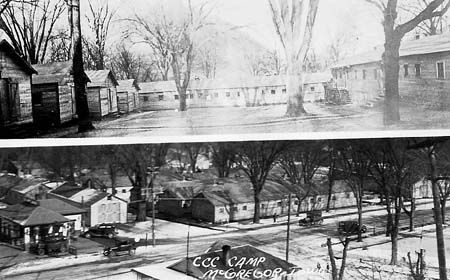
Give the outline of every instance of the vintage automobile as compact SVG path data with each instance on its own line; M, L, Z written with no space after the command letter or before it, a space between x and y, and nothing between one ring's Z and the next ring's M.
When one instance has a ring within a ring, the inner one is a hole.
M81 236L86 238L97 237L101 237L114 238L117 234L116 227L112 224L101 224L91 227L86 231L79 236Z
M136 249L133 243L127 240L116 240L116 245L112 247L105 247L103 251L103 255L106 256L110 256L108 255L114 254L115 256L125 254L131 255L134 254Z
M301 226L305 226L320 225L323 223L322 212L321 210L313 210L315 211L310 211L306 213L306 218L299 220L299 225Z
M63 253L67 252L68 245L67 238L60 236L49 236L38 242L30 245L30 252L37 254L41 256L46 254L50 255L54 255L59 253Z
M360 233L358 232L364 233L367 231L367 227L364 225L359 225L357 221L340 221L338 224L338 233L341 235L345 234L348 235L354 235Z

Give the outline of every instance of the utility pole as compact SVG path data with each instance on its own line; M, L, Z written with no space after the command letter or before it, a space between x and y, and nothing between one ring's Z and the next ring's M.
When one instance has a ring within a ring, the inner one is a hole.
M290 261L289 260L289 250L290 232L290 222L291 204L292 195L293 194L289 193L288 200L288 212L287 229L286 246L286 262Z
M147 173L150 175L150 180L149 184L151 197L151 202L152 208L151 206L152 214L152 223L151 227L152 233L152 246L154 247L156 246L155 235L155 207L154 188L154 181L155 175L156 175L154 171L151 171Z

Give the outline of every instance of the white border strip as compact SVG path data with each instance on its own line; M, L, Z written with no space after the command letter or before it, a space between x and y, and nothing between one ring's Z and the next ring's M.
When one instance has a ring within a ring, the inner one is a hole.
M142 144L169 143L209 142L228 142L251 141L265 141L288 140L315 140L338 139L357 139L380 138L408 138L415 137L419 138L428 137L446 137L450 136L450 129L446 130L410 130L374 131L332 132L316 132L294 133L272 133L250 134L235 134L213 135L172 136L146 137L115 137L97 138L93 137L85 138L58 138L18 139L0 140L0 148L27 147L64 146L82 146L105 145Z

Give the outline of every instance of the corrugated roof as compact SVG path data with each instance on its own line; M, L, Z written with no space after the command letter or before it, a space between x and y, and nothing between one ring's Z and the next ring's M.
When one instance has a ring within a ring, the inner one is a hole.
M443 52L450 51L450 34L444 34L438 35L430 36L415 40L403 41L400 48L400 57L415 55L427 54ZM339 68L347 66L357 65L375 62L380 62L384 51L384 46L378 46L372 50L344 59L336 64L331 68Z
M70 220L58 213L49 209L40 206L20 204L10 206L4 209L0 209L0 216L7 218L23 226L30 226L45 225L49 224L69 222Z
M117 87L118 83L115 77L115 76L111 70L89 70L91 71L86 71L86 73L89 78L91 82L89 84L88 82L88 87L103 87L107 82L108 78L110 78L114 84L115 86L116 84Z
M37 74L36 70L33 67L30 63L24 59L18 54L7 40L3 39L0 42L0 51L6 53L17 63L29 74Z
M190 82L188 90L203 90L226 89L252 88L261 87L269 87L286 85L287 76L280 75L278 76L265 76L247 77L233 80L221 78L215 79L193 80ZM168 92L175 92L177 91L175 83L172 79L172 81L163 81L147 83L141 83L141 93ZM304 83L307 84L327 82L332 78L331 74L326 72L322 73L308 73L304 75Z
M80 214L86 212L85 210L81 209L63 201L58 199L46 199L42 200L38 200L39 206L49 209L58 213L62 215L67 215Z
M245 245L237 247L231 247L229 254L230 259L240 260L244 258L247 260L250 258L264 260L258 263L258 264L246 262L241 266L234 268L235 272L242 270L250 271L251 270L265 271L270 270L280 269L284 272L290 273L296 266L280 258L274 256L256 248L250 245ZM217 250L219 251L210 252L182 260L168 267L168 268L183 274L187 274L202 280L206 273L210 270L226 271L230 269L230 266L221 260L223 255L222 250ZM220 261L215 262L216 267L194 266L194 260L200 261L200 262L208 258L210 259L218 258ZM214 279L221 280L230 279L225 275L218 273ZM274 279L271 277L267 277L263 276L259 279L263 280Z
M120 92L124 92L132 90L140 90L140 89L139 85L135 79L129 79L127 80L119 80L118 82L117 91Z

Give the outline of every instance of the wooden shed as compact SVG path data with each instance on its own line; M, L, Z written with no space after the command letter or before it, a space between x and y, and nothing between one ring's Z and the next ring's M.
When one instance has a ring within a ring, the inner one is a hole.
M48 127L57 126L63 123L73 120L76 116L76 101L73 80L72 61L58 62L38 65L33 65L39 74L33 77L32 88L32 94L33 116L36 126L41 127ZM85 74L86 82L89 80Z
M118 83L115 76L111 70L98 70L96 71L87 71L86 73L90 81L87 85L88 103L90 112L92 117L96 119L100 119L104 117L109 115L113 115L118 113L117 97L117 89Z
M0 127L5 127L19 125L32 124L33 121L31 99L31 87L32 75L37 73L35 69L15 51L13 47L5 40L1 40L0 43Z
M124 80L118 81L117 94L118 109L120 113L127 113L135 111L139 109L139 93L140 87L135 79Z

